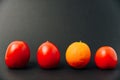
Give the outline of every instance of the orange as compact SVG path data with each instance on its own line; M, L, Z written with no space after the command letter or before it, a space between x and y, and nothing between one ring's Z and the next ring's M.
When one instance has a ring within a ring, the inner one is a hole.
M66 61L68 64L70 66L77 69L85 68L89 62L91 57L91 53L90 48L86 43L79 41L81 42L74 42L71 44L69 46L66 51L65 57L66 59Z

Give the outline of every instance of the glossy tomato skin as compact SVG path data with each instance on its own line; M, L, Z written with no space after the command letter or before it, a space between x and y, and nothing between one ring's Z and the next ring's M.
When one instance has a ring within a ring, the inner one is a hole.
M27 64L29 62L30 56L30 51L29 47L26 42L22 41L15 41L11 42L8 46L7 51L6 49L5 60L6 66L9 68L24 68Z
M114 69L116 67L118 59L117 58L117 53L116 52L112 47L108 46L104 46L100 48L99 48L96 53L95 56L95 62L97 67L101 69Z
M46 69L56 68L58 65L60 61L60 53L57 47L52 43L48 41L46 41L46 42L40 45L37 52L37 60L40 67Z

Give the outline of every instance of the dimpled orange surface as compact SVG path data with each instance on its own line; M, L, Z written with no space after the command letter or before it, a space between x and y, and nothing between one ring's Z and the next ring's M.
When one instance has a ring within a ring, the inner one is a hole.
M78 68L76 69L87 67L85 66L89 63L91 56L91 52L89 47L86 43L79 41L81 42L74 42L68 46L70 47L67 48L66 55L66 60L69 66L73 67L74 68Z

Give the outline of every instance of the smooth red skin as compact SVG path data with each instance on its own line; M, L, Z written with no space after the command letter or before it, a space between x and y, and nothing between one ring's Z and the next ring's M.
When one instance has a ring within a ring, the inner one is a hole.
M49 69L57 67L58 63L59 65L60 59L60 53L58 49L55 45L50 42L46 41L48 42L46 42L39 46L37 53L37 60L40 67L45 69Z
M28 43L26 43L22 41L15 41L11 42L8 46L8 47L6 51L5 58L5 62L8 68L24 68L27 64L29 62L30 56L30 50L27 44Z
M99 48L96 53L95 58L95 62L97 67L101 69L114 69L116 67L118 59L117 60L117 55L115 51L112 47L108 46L104 46L100 48Z

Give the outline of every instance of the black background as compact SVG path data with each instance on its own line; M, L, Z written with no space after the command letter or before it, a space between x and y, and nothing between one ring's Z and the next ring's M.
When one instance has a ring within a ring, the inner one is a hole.
M116 51L118 55L119 60L120 52L120 1L118 0L0 0L0 80L119 80L120 71L119 69L120 67L118 62L116 69L112 70L101 70L97 68L96 67L94 63L94 55L96 51L100 46L107 45L112 46ZM31 56L30 61L27 68L23 69L17 69L11 70L6 67L4 61L5 50L10 42L11 42L15 40L23 40L27 42L28 43L31 50ZM66 47L67 49L68 45L75 41L80 41L80 40L87 43L90 47L91 48L92 56L90 63L88 65L85 69L77 70L71 68L66 64L64 54L65 56ZM57 69L49 70L44 70L40 68L37 64L36 57L36 52L39 45L47 40L53 42L59 49L61 53L61 62L58 68Z

